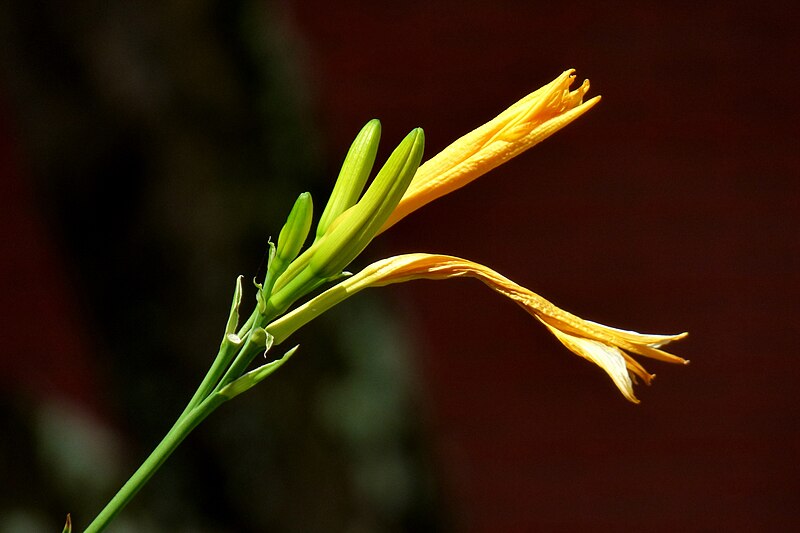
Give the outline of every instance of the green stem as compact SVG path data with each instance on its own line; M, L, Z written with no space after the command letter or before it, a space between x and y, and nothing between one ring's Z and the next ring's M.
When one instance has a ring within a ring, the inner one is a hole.
M257 311L254 311L237 333L240 338L247 334L252 328L254 323L257 318Z
M227 399L215 393L203 401L193 409L186 412L176 422L163 439L148 457L86 529L84 533L97 533L103 531L121 510L125 507L194 428Z
M235 353L236 345L225 344L220 350L211 367L190 401L179 418L179 420L184 417L191 411L195 409L208 395L214 387Z
M257 307L239 331L238 336L244 340L243 344L234 344L224 341L211 367L183 412L163 439L148 457L103 509L86 529L84 533L98 533L104 530L115 517L133 498L195 427L228 398L218 393L228 384L241 376L258 353L264 347L253 343L252 332L275 318L275 313L262 314ZM264 294L265 302L269 300L271 288L274 282L271 276L266 281L268 289Z
M193 409L204 400L217 387L221 378L239 351L240 347L229 342L223 342L219 352L206 375L182 414L181 417L185 416L189 411ZM239 338L247 335L252 327L258 316L258 311L255 309L238 334Z
M264 346L254 346L252 342L252 335L248 335L239 351L224 373L221 379L219 379L213 392L217 392L225 386L241 376L253 360L259 351L264 352Z

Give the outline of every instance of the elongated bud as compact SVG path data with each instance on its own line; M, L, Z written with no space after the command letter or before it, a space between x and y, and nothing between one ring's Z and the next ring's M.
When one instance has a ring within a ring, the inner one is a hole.
M354 205L362 192L373 166L379 143L381 131L381 125L379 120L373 119L365 125L354 140L344 161L335 185L318 224L314 243L284 270L275 272L279 276L275 281L274 290L278 291L301 272L307 266L310 259L316 251L322 237L331 227L333 223L345 211Z
M323 237L308 250L307 265L302 271L295 272L292 265L292 279L278 280L274 294L270 298L270 305L280 313L297 299L332 278L341 274L342 270L359 255L374 237L399 202L413 177L421 160L424 147L424 134L421 128L413 129L393 152L359 202L337 217Z
M311 227L313 212L313 204L311 196L308 192L303 192L297 199L279 235L276 253L270 265L269 271L273 276L279 274L297 257L305 242Z
M337 275L367 246L399 202L411 181L420 163L424 147L424 134L422 128L414 128L393 152L359 202L342 215L342 220L336 220L336 226L327 236L309 262L309 267L316 275L325 278Z
M294 260L299 253L308 235L311 225L313 214L313 204L311 194L305 191L297 199L288 217L286 222L279 235L277 246L277 256L288 262Z
M362 192L373 166L378 148L381 132L381 125L379 120L373 119L363 127L353 142L343 163L338 178L318 224L316 232L316 239L321 238L334 220L346 210L355 204Z

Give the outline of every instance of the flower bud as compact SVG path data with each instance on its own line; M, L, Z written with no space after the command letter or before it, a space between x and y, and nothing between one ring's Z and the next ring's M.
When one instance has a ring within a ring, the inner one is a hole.
M399 202L414 175L422 157L424 146L424 134L421 128L416 128L409 133L391 155L360 200L333 221L322 238L316 242L302 256L307 263L303 269L295 271L294 263L276 283L275 290L270 298L270 307L281 313L297 299L330 279L340 275L345 267L358 256L374 237ZM291 270L292 278L286 277Z
M339 175L328 202L322 214L316 230L316 239L321 238L334 220L346 210L355 204L362 192L373 166L379 143L381 131L381 125L379 120L373 119L363 127L353 142L342 165Z
M308 236L313 216L313 205L311 195L306 191L298 197L279 235L277 247L270 242L269 260L267 274L263 286L259 285L261 290L258 295L258 308L261 313L266 312L266 305L276 281L287 269L293 265Z
M421 128L414 128L394 151L389 158L359 202L346 212L329 233L309 262L309 267L317 276L325 278L338 275L369 243L397 205L415 174L422 157L424 146L424 134Z
M297 257L305 242L310 229L313 215L313 203L310 193L306 192L299 195L279 235L278 240L276 254L272 264L277 266L269 270L279 272L287 265Z

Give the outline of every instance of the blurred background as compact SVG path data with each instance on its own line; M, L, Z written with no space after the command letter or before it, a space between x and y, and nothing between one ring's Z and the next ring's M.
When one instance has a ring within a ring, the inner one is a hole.
M800 318L800 162L797 101L797 9L781 2L700 3L455 1L394 3L202 1L145 3L6 1L0 9L0 314L0 425L0 532L59 531L67 511L82 529L147 455L182 409L216 352L237 274L249 279L263 271L267 239L276 235L296 195L309 189L321 209L351 139L370 117L383 120L382 158L415 125L426 129L428 157L571 66L593 81L590 95L603 94L602 103L564 131L477 182L417 212L377 240L354 267L397 253L420 251L453 254L484 263L575 313L606 324L651 333L691 332L673 351L691 360L688 368L645 362L659 376L652 387L639 386L640 406L627 403L600 370L571 354L519 309L472 281L418 282L360 294L304 330L297 355L268 381L222 408L196 430L108 531L377 531L791 531L800 527L798 361L794 338Z

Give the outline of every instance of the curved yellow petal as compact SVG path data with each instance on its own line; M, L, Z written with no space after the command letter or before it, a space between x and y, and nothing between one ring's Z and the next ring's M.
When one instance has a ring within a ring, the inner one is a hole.
M628 366L623 353L619 348L602 343L598 341L580 337L568 334L543 322L550 332L566 347L574 353L596 364L606 372L623 395L631 402L640 403L633 392L633 384L628 371Z
M578 89L570 91L569 87L574 81L574 69L566 71L553 81L522 99L490 121L455 141L441 152L421 165L401 201L380 231L384 231L413 211L432 201L465 185L545 139L574 120L594 106L600 100L598 96L584 103L583 98L589 88L589 81L585 80Z

